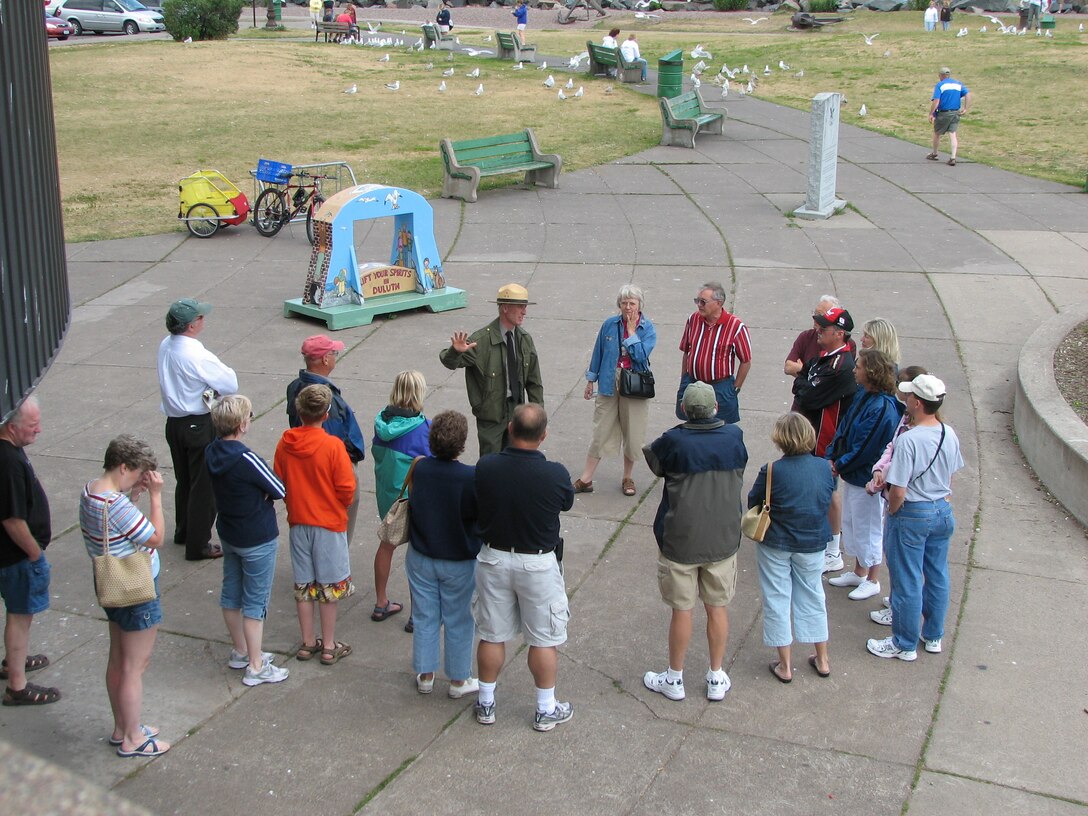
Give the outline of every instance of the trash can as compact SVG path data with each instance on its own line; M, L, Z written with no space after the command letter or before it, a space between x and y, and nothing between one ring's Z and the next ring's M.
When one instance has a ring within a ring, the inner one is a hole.
M1018 27L1022 30L1027 28L1029 14L1029 10L1025 7L1019 9L1019 23Z
M675 50L658 59L658 84L657 97L674 98L682 93L683 67L683 50Z
M1051 30L1055 29L1056 25L1054 16L1049 14L1045 14L1041 16L1040 27L1045 30L1049 29Z
M274 12L275 21L280 22L282 19L282 7L284 0L269 0L273 4Z

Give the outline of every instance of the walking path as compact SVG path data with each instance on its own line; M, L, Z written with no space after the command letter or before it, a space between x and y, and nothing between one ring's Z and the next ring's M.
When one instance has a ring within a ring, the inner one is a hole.
M365 422L385 405L393 374L408 365L423 370L430 387L426 410L468 409L462 376L441 367L436 356L454 330L476 328L492 318L494 292L507 280L527 284L533 302L527 323L541 354L551 426L546 451L577 475L590 437L592 406L581 397L590 345L623 282L641 284L660 339L653 360L662 392L651 408L651 435L673 424L669 385L680 368L676 345L694 293L705 280L721 279L752 334L756 359L742 398L742 423L751 459L747 482L773 453L768 429L791 400L781 361L820 293L837 292L858 321L884 315L898 326L906 364L922 363L948 383L947 417L960 434L967 466L954 481L953 601L943 655L921 653L913 665L868 656L864 639L886 634L867 617L879 602L857 603L829 588L832 678L810 673L798 648L796 681L787 687L768 678L752 545L743 545L726 663L734 686L723 703L671 702L642 688L642 673L665 665L667 612L657 595L652 520L661 490L643 466L636 468L637 499L621 496L619 460L603 462L594 494L581 495L563 521L573 618L561 661L559 695L577 706L573 722L545 735L532 731L532 680L515 650L499 686L497 724L478 727L468 702L415 693L403 616L372 624L370 565L377 521L363 512L353 556L358 593L342 605L339 635L356 651L334 668L284 659L292 674L285 684L247 689L225 664L229 646L217 604L221 570L216 562L186 563L179 547L166 550L161 580L165 620L145 683L145 713L176 746L154 762L119 760L106 745L110 719L103 681L107 636L77 526L78 487L97 473L107 440L124 430L148 438L165 454L154 361L167 305L191 295L216 304L202 339L237 371L259 414L247 441L269 459L285 424L283 391L300 364L299 342L324 327L282 316L281 301L300 294L310 247L299 224L268 241L249 228L229 229L204 242L173 234L70 246L68 257L75 316L63 349L39 389L46 430L29 452L54 505L54 608L36 619L30 644L55 662L35 678L65 692L56 706L0 712L0 738L107 788L156 814L439 813L901 813L1086 813L1088 804L1084 610L1088 575L1084 533L1035 483L1011 437L1012 383L1020 345L1041 320L1088 297L1088 198L1072 189L962 161L956 169L923 160L925 148L843 126L838 192L853 208L825 222L799 222L785 216L804 199L808 114L749 99L731 104L724 138L700 137L697 149L655 148L605 166L562 176L560 189L486 191L475 205L433 202L448 281L471 294L465 311L404 315L337 334L348 346L333 376ZM266 631L266 648L285 656L297 638L288 559L281 556ZM686 671L693 690L706 669L705 645L694 639ZM363 254L384 255L388 236L379 230L363 244ZM400 556L390 585L393 598L408 600ZM363 488L372 493L373 474L363 467Z

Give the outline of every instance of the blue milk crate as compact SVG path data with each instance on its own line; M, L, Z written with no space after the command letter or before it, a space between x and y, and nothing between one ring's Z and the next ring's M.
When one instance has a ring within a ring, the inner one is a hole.
M290 179L292 171L292 165L265 159L259 159L255 177L262 182L273 184L286 184Z

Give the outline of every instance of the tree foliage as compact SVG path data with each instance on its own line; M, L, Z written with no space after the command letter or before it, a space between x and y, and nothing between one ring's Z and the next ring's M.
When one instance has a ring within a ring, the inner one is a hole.
M245 0L164 0L163 7L166 29L176 42L190 38L195 41L224 39L238 31L238 21Z

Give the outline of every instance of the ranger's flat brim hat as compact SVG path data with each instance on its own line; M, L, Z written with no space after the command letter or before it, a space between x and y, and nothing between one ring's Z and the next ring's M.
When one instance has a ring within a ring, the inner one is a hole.
M527 289L521 285L515 284L506 284L499 289L496 300L492 302L499 304L528 305L535 305L534 302L529 301Z

